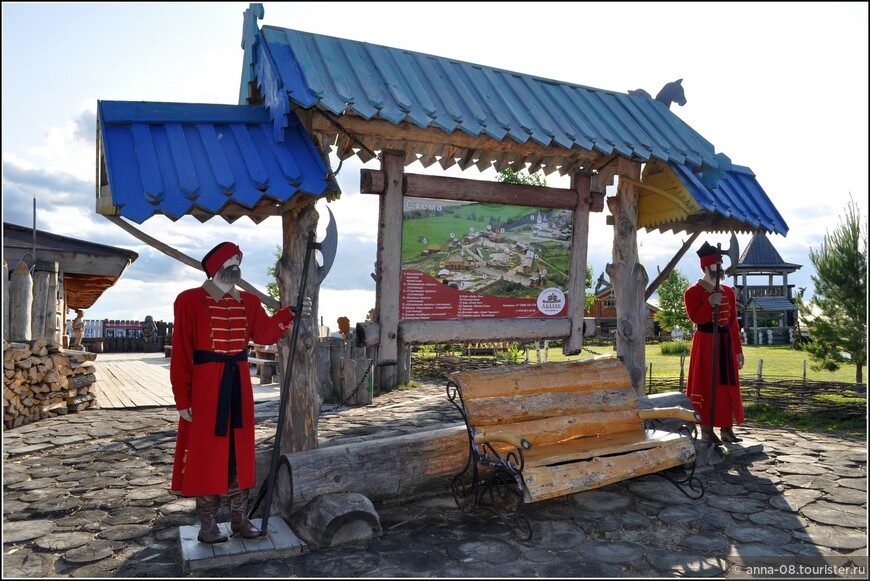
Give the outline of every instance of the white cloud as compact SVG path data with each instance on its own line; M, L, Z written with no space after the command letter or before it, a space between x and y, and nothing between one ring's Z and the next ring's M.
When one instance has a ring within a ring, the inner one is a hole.
M654 95L663 84L682 77L689 103L672 111L738 164L750 167L790 227L788 237L772 236L770 240L786 261L805 265L789 279L812 294L809 248L817 248L826 232L835 228L852 194L866 221L868 192L868 36L866 3L795 3L785 11L776 3L733 4L725 11L719 3L621 3L618 30L609 25L585 26L578 37L578 22L613 23L613 3L537 3L523 14L521 28L503 26L504 8L488 3L408 3L401 12L384 3L265 2L264 25L292 28L428 53L618 92L641 87ZM97 99L218 103L237 103L243 51L240 46L245 3L3 3L3 47L28 46L27 60L14 50L3 50L3 219L29 226L34 196L38 201L38 227L63 235L136 250L141 255L117 285L102 297L90 314L105 319L131 310L129 317L171 318L171 305L178 290L201 283L201 274L149 248L95 212L95 115ZM360 168L379 169L376 161L364 165L355 158L343 161L339 181L344 194L329 206L335 215L340 242L335 264L321 291L321 313L332 328L338 315L361 321L374 303L372 272L377 240L378 196L358 193ZM197 259L220 240L237 240L245 251L244 277L263 289L274 246L281 243L281 220L273 217L257 226L244 218L230 225L218 217L203 223L188 217L176 221L153 216L138 228ZM668 262L688 235L638 232L639 256L651 279ZM612 258L613 227L606 225L606 211L591 216L588 261L597 277ZM494 173L415 165L405 171L474 179L494 179ZM692 280L698 274L693 247L677 267ZM648 23L664 20L681 34L663 35ZM444 30L463 36L463 43L444 44ZM567 187L567 179L548 175L548 186ZM728 244L727 235L702 235L701 239ZM39 22L40 43L32 43L32 22ZM317 237L323 237L327 217L322 211ZM100 22L100 34L93 35L92 22ZM740 235L741 249L750 236ZM165 277L165 287L153 281Z

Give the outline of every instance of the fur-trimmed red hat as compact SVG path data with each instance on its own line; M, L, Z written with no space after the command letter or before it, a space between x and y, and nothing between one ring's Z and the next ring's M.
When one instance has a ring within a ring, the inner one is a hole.
M236 255L242 256L243 254L239 247L235 244L231 242L222 242L209 251L202 260L202 265L208 278L213 278L222 265L228 260Z
M721 251L717 251L717 248L711 245L705 241L697 253L700 258L700 264L701 268L718 263L717 262L717 252L719 252L718 258L718 262L722 263Z

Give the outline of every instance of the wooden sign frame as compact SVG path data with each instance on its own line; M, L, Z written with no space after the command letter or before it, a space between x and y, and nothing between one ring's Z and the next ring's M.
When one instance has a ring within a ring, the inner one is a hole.
M389 365L397 363L399 345L454 343L471 341L564 339L563 353L573 356L582 350L589 220L589 213L604 211L604 192L592 192L592 178L588 175L573 175L571 189L513 184L404 173L404 156L398 152L383 152L381 170L361 170L360 193L380 195L377 258L375 269L376 287L376 320L357 326L358 341L367 346L378 346L377 365ZM570 255L567 312L565 317L456 319L444 320L400 320L402 222L405 196L571 210L573 224Z

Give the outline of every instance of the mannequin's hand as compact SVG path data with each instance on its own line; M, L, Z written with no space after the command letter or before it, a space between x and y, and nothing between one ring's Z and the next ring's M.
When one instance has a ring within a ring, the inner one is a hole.
M306 318L310 317L312 310L312 302L310 297L305 296L307 297L303 297L301 311L300 315L302 318Z
M192 422L192 412L191 408L188 408L184 409L178 410L179 416L183 419L189 422Z
M714 307L720 305L722 300L722 294L719 292L711 294L708 298L710 305Z
M744 365L744 355L741 353L737 355L738 370L742 369Z

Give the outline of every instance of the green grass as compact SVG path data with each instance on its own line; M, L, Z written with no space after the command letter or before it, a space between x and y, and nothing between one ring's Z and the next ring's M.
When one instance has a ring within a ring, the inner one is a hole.
M778 346L760 346L744 345L743 349L745 362L741 374L741 378L755 378L759 368L759 361L764 361L761 369L762 377L772 379L791 378L796 379L803 378L805 361L807 380L849 383L855 383L855 367L851 365L844 365L834 372L822 370L814 371L811 367L813 361L806 352L795 350L788 345ZM679 354L669 355L662 355L660 344L647 344L645 354L647 373L652 369L652 377L680 377L680 358ZM590 357L591 353L585 350L578 357L566 357L562 355L561 348L550 348L548 354L550 361ZM612 346L589 346L592 351L603 354L617 355ZM690 357L686 355L684 365L684 375L688 373ZM865 383L868 369L863 369Z
M761 369L762 377L769 381L801 380L806 362L806 380L820 382L855 383L855 366L843 366L835 372L811 370L812 359L805 353L784 345L780 346L743 346L745 363L741 375L741 382L755 380L759 367L759 361L764 361ZM773 426L862 438L867 435L867 418L865 414L842 417L839 413L821 410L810 413L801 413L775 405L761 404L745 401L745 414L748 420ZM680 376L680 354L664 355L660 344L647 344L645 353L648 378L651 370L652 378L675 378ZM548 361L563 361L568 359L585 358L594 354L617 355L612 345L600 346L590 346L578 356L566 357L562 354L561 347L551 347L548 352ZM818 397L841 401L848 401L859 406L866 405L866 400L830 395L818 395ZM684 376L688 374L690 356L684 358L683 368ZM530 359L536 361L535 351L530 351Z
M867 416L853 416L845 418L834 412L818 411L811 414L800 414L783 409L779 406L767 404L746 404L744 410L746 418L759 423L773 426L790 428L802 431L814 431L863 438L867 433Z

